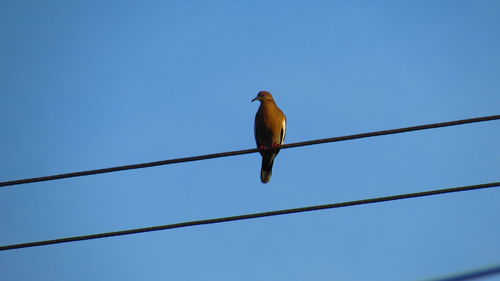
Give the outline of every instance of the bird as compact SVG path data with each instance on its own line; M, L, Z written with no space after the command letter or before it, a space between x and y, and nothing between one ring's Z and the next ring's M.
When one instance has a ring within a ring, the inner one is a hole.
M262 183L268 183L271 177L274 160L280 149L278 147L284 143L286 132L286 125L287 121L285 115L282 111L276 104L274 99L270 92L266 91L260 91L256 97L252 101L260 101L260 106L255 116L254 131L256 144L260 151L262 157L262 161L260 177ZM272 149L266 149L266 147L272 147Z

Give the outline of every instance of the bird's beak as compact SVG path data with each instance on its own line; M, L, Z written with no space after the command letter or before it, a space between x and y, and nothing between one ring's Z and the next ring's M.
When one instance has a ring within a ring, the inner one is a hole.
M259 97L256 97L250 101L253 102L259 99L257 98Z

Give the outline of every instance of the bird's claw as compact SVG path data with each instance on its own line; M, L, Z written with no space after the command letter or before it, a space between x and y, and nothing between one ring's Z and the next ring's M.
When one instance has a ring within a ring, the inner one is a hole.
M272 144L271 146L267 146L261 145L259 146L259 150L263 151L267 150L276 149L280 147L280 144Z

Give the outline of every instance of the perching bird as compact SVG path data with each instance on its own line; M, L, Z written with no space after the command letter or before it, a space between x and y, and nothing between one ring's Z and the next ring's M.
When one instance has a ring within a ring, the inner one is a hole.
M283 144L286 133L286 117L282 111L278 107L275 102L272 95L266 91L262 91L251 101L259 100L261 103L255 117L255 121L254 130L256 143L262 157L262 163L260 176L262 183L268 183L271 177L274 159L279 152L279 149L275 149L265 150L264 147L275 147Z

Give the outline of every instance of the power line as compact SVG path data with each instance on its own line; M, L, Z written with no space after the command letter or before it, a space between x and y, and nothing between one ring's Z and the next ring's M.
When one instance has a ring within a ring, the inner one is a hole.
M24 243L0 246L0 251L10 250L31 247L79 241L141 233L154 231L171 229L202 225L212 224L235 221L260 218L281 215L337 208L375 203L427 196L480 189L491 188L500 186L500 182L494 182L482 184L434 190L421 192L396 195L366 199L337 203L304 207L249 214L210 219L184 222L157 226L118 231L103 233L78 236L49 240Z
M428 280L426 281L463 281L468 280L477 279L485 277L492 275L500 274L500 265L494 265L496 266L492 266L485 268L480 269L451 276L436 279Z
M74 177L84 176L114 172L135 169L164 165L202 160L239 155L254 153L260 150L255 148L249 149L226 152L196 156L164 160L144 163L127 165L98 169L53 175L0 182L0 187L39 182L55 180ZM388 135L421 130L445 127L480 122L496 120L500 119L500 115L488 116L466 119L437 123L416 126L363 133L351 135L329 138L286 144L279 147L285 149L303 146L351 140L377 136ZM273 149L269 147L265 149Z

